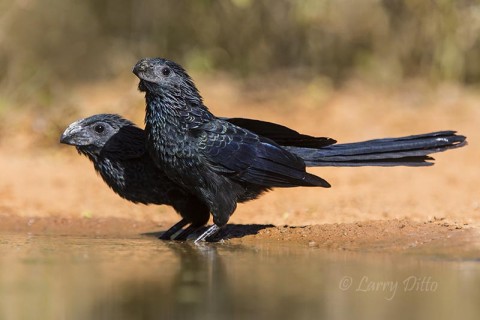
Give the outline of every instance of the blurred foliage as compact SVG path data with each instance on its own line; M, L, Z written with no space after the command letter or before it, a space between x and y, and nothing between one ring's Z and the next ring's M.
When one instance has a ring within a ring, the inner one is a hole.
M141 1L125 0L0 0L0 90L11 97L25 99L34 97L47 104L57 91L62 91L74 82L114 76L127 71L142 56L164 56L185 64L190 68L204 71L223 70L241 76L263 76L279 71L294 71L309 77L324 77L339 85L353 76L385 83L396 83L408 77L420 77L432 82L451 81L463 83L476 83L480 81L480 4L478 0L259 0L192 1L145 0Z

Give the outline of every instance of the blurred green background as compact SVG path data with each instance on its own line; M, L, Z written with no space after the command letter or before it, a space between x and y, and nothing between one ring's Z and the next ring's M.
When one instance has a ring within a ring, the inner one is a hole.
M321 0L227 0L223 1L151 0L136 1L130 0L0 0L0 101L23 101L33 99L47 104L59 93L78 83L99 79L108 79L130 71L131 66L142 56L163 56L182 63L190 70L202 72L225 71L236 77L261 77L287 71L301 79L321 77L338 87L353 78L384 84L395 85L408 78L419 78L433 84L446 81L470 85L480 82L480 2L476 0Z

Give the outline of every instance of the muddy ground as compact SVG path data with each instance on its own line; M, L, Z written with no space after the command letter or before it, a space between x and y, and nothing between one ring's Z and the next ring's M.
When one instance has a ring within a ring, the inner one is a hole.
M368 87L353 83L340 90L333 90L316 83L300 86L290 85L288 90L277 87L252 92L249 87L227 79L199 78L198 85L211 111L218 115L252 117L281 123L308 134L333 137L340 142L347 142L420 133L445 129L454 129L467 136L469 143L467 147L436 155L435 166L420 168L316 168L309 170L333 184L331 189L302 188L275 190L255 201L240 205L230 221L233 225L227 229L232 242L287 241L313 246L356 250L380 247L390 250L401 250L425 244L476 235L480 227L479 158L480 93L451 85L432 89L413 83L394 90ZM34 110L4 114L0 139L0 231L114 236L132 236L164 230L179 219L169 207L136 205L123 200L109 190L95 173L91 164L71 147L57 145L60 130L78 118L104 112L115 112L128 117L141 125L143 117L143 98L132 79L125 79L110 83L98 83L74 89L68 99L55 112ZM58 130L48 135L44 132L52 120L58 124Z

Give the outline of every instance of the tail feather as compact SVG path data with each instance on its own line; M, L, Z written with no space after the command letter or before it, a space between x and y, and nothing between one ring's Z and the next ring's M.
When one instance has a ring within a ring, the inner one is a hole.
M362 142L331 145L321 148L317 148L287 147L288 150L303 158L307 166L425 166L432 165L430 154L441 152L451 149L461 147L467 144L465 136L457 135L455 131L441 131L431 133L395 138L390 138L370 140Z

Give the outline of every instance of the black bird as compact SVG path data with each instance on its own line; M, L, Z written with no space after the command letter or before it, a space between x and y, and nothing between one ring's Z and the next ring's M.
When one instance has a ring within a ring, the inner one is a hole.
M156 166L146 150L146 139L144 130L137 127L130 121L114 114L99 114L79 120L69 125L60 138L60 142L75 146L78 152L88 157L92 162L96 171L113 191L123 198L135 203L164 205L170 205L181 215L182 219L162 235L161 239L169 239L187 224L191 225L174 239L185 239L187 235L208 222L210 215L210 211L207 205L186 189L181 187L168 178L164 171ZM227 120L271 136L278 142L289 146L318 147L331 143L330 139L313 137L301 134L284 126L257 120L233 118ZM246 201L251 196L247 193L240 201Z
M170 180L162 169L157 167L146 151L145 144L145 132L126 119L114 114L99 114L72 123L61 136L60 142L76 146L79 153L87 156L93 163L96 170L110 187L123 198L135 203L171 205L182 217L180 221L162 235L160 239L169 239L186 225L191 224L181 234L176 236L176 240L185 239L193 231L207 223L210 214L209 209L202 201ZM265 135L294 153L303 155L307 159L306 163L312 166L351 166L376 165L380 166L401 165L422 166L434 164L426 161L433 159L422 155L463 145L464 138L448 131L400 138L373 140L358 143L330 145L336 141L329 138L315 137L301 134L284 126L263 121L239 118L225 118L225 120L259 134ZM383 152L396 147L397 152ZM410 157L401 157L403 153L410 155ZM246 196L241 201L250 200ZM418 149L422 146L427 149Z
M162 170L158 169L146 151L145 144L145 134L143 130L137 127L131 122L117 115L109 114L99 114L75 122L68 126L61 137L60 142L76 146L79 153L88 157L93 163L95 169L111 189L121 197L134 203L153 204L159 205L164 204L171 206L184 218L161 237L167 239L190 222L194 228L205 225L208 221L210 213L209 208L190 192L171 181Z
M298 155L289 151L272 140L213 115L204 104L201 96L190 77L182 67L174 62L160 58L146 58L137 62L133 69L134 74L140 79L139 90L145 92L146 106L145 124L147 148L156 165L163 170L170 179L193 194L206 204L213 216L214 225L195 240L200 241L214 234L227 223L238 202L256 198L263 192L274 187L284 187L307 186L331 187L326 181L305 171L305 160L310 165L318 165L322 163L329 165L421 165L428 164L428 154L463 145L466 137L456 135L451 131L445 131L418 136L395 139L382 139L371 142L331 146L336 141L328 139L324 146L329 151L322 157L322 149L300 148Z

